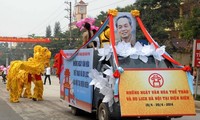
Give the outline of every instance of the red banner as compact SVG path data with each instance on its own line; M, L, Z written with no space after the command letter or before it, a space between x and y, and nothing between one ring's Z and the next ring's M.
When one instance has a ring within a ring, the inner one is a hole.
M110 39L113 50L113 52L116 64L118 65L118 60L116 50L114 46L115 46L115 41L114 28L114 24L113 17L110 13L109 18L110 22L109 20L110 34Z
M20 38L14 37L0 37L0 41L3 42L31 42L36 43L34 42L43 43L47 43L51 42L49 38L26 38L18 37Z

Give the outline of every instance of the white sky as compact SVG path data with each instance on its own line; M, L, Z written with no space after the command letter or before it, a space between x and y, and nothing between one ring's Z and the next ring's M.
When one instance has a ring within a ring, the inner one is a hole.
M73 12L75 0L0 0L0 36L19 37L26 37L31 34L34 34L40 36L45 36L46 28L49 24L51 26L52 32L53 33L54 24L59 21L60 22L62 31L66 31L68 28L69 21L70 20L65 17L70 13L64 9L69 8L68 4L64 3L65 1L72 2L72 10ZM117 7L124 7L124 6L133 4L136 0L82 0L87 3L88 3L87 10L87 15L91 17L95 17L100 14L100 11L108 11L108 9L113 9ZM77 0L78 3L81 0Z

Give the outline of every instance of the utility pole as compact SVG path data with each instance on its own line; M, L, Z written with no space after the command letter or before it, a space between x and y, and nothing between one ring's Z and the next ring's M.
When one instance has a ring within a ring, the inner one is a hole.
M70 30L69 29L70 35L70 41L72 39L71 32L72 18L72 14L71 16L72 11L72 7L71 2L65 1L65 3L70 7L65 9L66 10L67 10L69 14L70 15L65 17L68 18L70 22L69 24Z

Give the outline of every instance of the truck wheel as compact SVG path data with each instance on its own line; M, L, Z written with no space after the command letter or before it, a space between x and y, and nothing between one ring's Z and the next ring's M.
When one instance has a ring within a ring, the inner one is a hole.
M79 115L80 112L78 108L72 107L71 106L71 110L72 114L76 116Z
M171 118L164 118L166 119L162 119L165 120L171 120Z
M104 103L102 103L99 105L98 112L98 120L110 120L110 115L109 111L107 107Z

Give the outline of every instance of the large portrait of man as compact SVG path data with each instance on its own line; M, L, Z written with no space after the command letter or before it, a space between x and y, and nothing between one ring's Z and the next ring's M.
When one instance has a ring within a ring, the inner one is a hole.
M133 47L136 42L136 21L134 17L129 13L125 12L120 12L119 11L118 16L115 17L114 20L115 37L116 38L115 40L117 45L120 42L130 43L132 47Z

